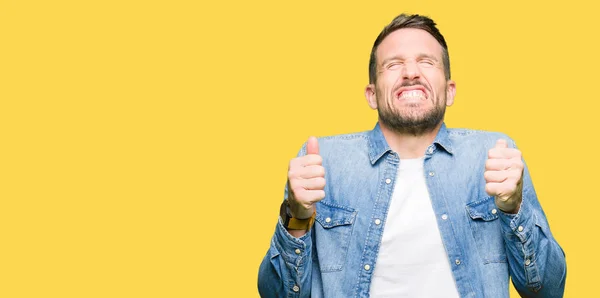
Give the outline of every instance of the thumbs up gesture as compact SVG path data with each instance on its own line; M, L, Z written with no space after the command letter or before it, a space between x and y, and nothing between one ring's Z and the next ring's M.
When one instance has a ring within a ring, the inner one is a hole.
M522 199L522 195L523 173L524 165L521 158L521 153L518 149L512 148L508 148L506 140L499 139L494 148L490 149L488 153L488 158L485 165L484 177L486 181L486 185L485 189L488 195L495 196L495 202L497 207L504 212L509 213L517 213L519 209Z
M315 209L314 204L325 197L324 186L325 188L325 170L322 164L322 158L319 154L319 146L316 137L309 137L306 147L307 154L293 159L290 161L288 173L288 199L290 203L290 208L294 218L303 219L311 217Z

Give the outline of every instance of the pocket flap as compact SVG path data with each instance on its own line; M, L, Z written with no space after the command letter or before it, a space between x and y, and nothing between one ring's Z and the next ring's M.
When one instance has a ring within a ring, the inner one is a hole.
M491 221L497 219L499 210L497 208L495 204L495 200L493 196L489 196L481 200L469 203L466 205L466 209L469 215L472 219L481 219L485 221Z
M321 201L316 205L317 211L315 220L319 222L324 228L330 228L343 225L349 225L353 223L356 215L355 209L347 207L339 206Z

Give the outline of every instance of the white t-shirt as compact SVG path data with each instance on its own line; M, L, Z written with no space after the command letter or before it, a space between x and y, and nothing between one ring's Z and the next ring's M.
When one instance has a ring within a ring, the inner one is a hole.
M399 167L395 186L386 221L381 244L370 287L370 297L459 297L451 270L449 261L441 237L431 203L425 180L423 165L424 158L416 159L401 159Z

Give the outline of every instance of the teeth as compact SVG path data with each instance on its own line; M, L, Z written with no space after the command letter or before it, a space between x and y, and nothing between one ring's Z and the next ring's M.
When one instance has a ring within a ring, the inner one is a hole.
M419 99L424 98L425 94L420 90L412 90L403 92L402 93L400 97L402 99Z

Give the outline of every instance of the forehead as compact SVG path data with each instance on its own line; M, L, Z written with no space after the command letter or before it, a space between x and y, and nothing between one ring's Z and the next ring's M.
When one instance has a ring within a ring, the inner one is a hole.
M412 28L404 28L395 31L388 35L377 48L377 60L380 62L389 57L400 56L407 58L415 57L424 54L431 55L437 58L441 61L442 47L434 37L424 30Z

